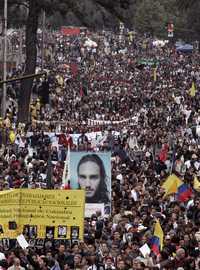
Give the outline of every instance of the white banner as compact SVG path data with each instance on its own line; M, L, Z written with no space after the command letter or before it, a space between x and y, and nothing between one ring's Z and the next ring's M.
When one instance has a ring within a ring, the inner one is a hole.
M82 122L82 124L86 124L86 122L89 126L108 125L113 125L132 122L134 125L135 120L135 116L129 118L117 121L115 120L107 120L87 119L85 123L85 121ZM66 126L66 121L44 121L34 120L35 123L42 124L49 126L51 124L56 124L61 127L62 126Z
M102 132L90 132L85 134L88 138L89 142L90 140L93 146L100 145L104 140L105 137L106 139L107 134L103 133L105 134L103 136ZM52 146L54 146L58 147L58 141L60 133L50 132L44 132L44 134L49 136L50 140L51 140ZM78 139L81 134L70 134L71 138L72 136L73 142L76 146L77 144ZM115 136L119 136L120 134L119 132L115 131L114 131L111 133ZM28 132L27 135L27 137L31 137L33 134L32 132Z
M93 214L96 214L96 212L101 212L101 216L104 216L104 205L103 203L99 204L101 203L96 204L92 203L88 203L90 204L85 204L85 217L86 217L90 218Z

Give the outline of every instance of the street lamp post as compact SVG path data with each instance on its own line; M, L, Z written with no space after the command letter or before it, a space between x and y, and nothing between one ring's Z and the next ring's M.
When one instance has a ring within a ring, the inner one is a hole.
M42 18L42 37L41 52L41 67L43 71L44 66L44 62L45 48L45 29L46 19L46 15L45 11L43 11Z
M7 75L7 0L4 0L4 12L3 29L3 81L6 81ZM3 87L2 103L1 106L1 113L2 117L5 117L6 110L6 106L7 92L6 84L4 82Z
M21 69L22 65L23 51L23 29L22 27L19 31L19 37L20 35L19 42L20 40L19 45L19 59L18 63Z

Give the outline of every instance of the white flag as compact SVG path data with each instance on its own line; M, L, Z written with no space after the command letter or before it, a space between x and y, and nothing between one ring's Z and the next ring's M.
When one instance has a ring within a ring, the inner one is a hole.
M70 179L69 171L70 159L70 147L68 144L68 150L64 166L63 174L62 179L62 183L64 187L66 184L67 184L69 179Z

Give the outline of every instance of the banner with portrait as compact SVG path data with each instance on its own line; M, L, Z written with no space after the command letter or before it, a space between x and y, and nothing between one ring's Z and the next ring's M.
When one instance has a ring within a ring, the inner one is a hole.
M42 190L18 189L14 190L4 191L0 192L0 239L7 238L13 239L22 234L28 239L35 239L39 238L48 239L58 239L83 240L84 211L85 207L85 194L83 190Z
M85 191L86 213L85 211L87 217L89 212L91 214L92 204L94 204L94 214L97 210L102 212L102 204L104 204L104 212L102 215L106 214L110 214L111 210L111 152L70 152L69 165L69 177L72 190L73 189L84 189ZM87 207L90 206L90 210L87 211ZM96 207L99 203L99 209Z

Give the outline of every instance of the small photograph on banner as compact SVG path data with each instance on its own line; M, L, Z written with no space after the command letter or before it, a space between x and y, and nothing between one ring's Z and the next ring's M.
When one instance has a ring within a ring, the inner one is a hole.
M46 239L54 239L55 229L55 227L53 226L47 226L46 229Z
M66 238L67 234L67 226L58 226L58 238Z

